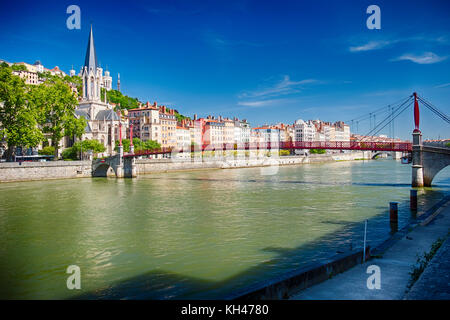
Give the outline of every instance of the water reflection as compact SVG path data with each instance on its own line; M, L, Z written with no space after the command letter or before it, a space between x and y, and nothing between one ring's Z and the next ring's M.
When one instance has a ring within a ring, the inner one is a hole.
M87 179L6 184L0 185L0 298L153 298L158 299L181 298L207 298L222 297L253 283L276 276L339 252L362 247L363 220L369 219L368 238L369 244L381 243L389 234L388 203L392 201L399 201L399 228L405 225L411 217L408 204L411 168L394 161L371 161L280 167L277 176L261 176L258 168L170 173L144 176L137 179ZM432 190L424 190L419 199L419 213L431 206L449 192L450 174L441 176ZM78 264L82 271L82 291L76 294L66 289L66 266Z

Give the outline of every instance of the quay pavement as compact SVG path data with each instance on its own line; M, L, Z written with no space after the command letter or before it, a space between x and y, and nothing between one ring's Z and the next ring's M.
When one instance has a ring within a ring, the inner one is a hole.
M430 262L425 270L418 280L411 289L406 296L405 299L410 300L450 300L450 238L447 239Z
M387 249L382 255L372 259L363 264L358 265L321 283L306 289L291 297L294 300L376 300L380 299L387 300L418 299L450 299L450 238L447 238L450 229L450 201L448 201L431 216L418 225ZM440 238L447 239L430 262L425 270L410 290L408 288L412 267L417 263L417 257L429 252L433 243ZM377 265L380 269L380 288L369 289L367 283L373 272L367 273L368 266Z

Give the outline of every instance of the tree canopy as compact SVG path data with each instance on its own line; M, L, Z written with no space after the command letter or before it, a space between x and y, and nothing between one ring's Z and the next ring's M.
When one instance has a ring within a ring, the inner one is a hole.
M161 145L157 142L153 140L142 141L141 139L137 138L133 138L133 142L134 148L135 151L152 150L160 149ZM130 139L123 139L122 142L124 152L129 152L130 150ZM116 140L115 145L116 145L115 149L116 153L118 150L119 141Z
M107 98L108 102L117 104L118 106L120 103L120 107L124 109L129 109L138 108L141 102L136 98L132 98L126 95L123 95L120 91L112 89L112 90L107 91ZM104 103L104 90L106 90L102 88L101 93L101 98Z
M60 77L47 78L45 82L37 86L33 86L31 92L31 100L36 109L41 110L42 116L38 119L43 132L51 136L52 144L55 148L55 157L58 153L59 145L60 140L65 136L75 136L80 137L84 133L84 129L87 121L83 118L75 118L75 109L78 103L68 84Z
M75 116L75 108L78 103L67 81L61 77L44 74L45 80L39 85L27 85L24 80L12 73L14 69L5 64L0 64L0 134L6 141L8 145L7 158L10 160L15 146L34 147L45 140L46 135L50 137L55 148L55 156L57 156L60 140L65 136L82 136L87 120Z
M73 144L73 146L65 149L62 154L63 159L68 160L74 160L78 159L79 155L82 153L87 153L85 152L91 151L95 154L104 152L106 149L103 144L101 144L98 140L92 139L94 140L88 140L78 141Z
M12 74L12 69L6 64L1 64L0 69L0 134L6 141L8 145L8 149L5 156L10 160L15 146L34 147L43 139L43 134L38 125L38 121L41 117L41 111L33 106L30 102L30 87L26 85L24 80L18 76Z

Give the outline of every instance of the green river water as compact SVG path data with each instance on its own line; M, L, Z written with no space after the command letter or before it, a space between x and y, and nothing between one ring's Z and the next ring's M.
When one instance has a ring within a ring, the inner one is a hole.
M250 285L261 282L336 254L362 247L364 220L368 219L368 243L373 246L389 237L389 201L399 201L399 228L410 220L409 197L411 166L393 160L377 160L330 163L280 167L275 175L261 175L261 168L253 168L164 173L141 176L136 179L94 178L0 184L0 298L17 299L116 298L132 299L223 298ZM450 193L450 170L445 169L435 179L433 188L420 193L420 210L428 208ZM68 265L78 265L81 270L81 290L67 290Z

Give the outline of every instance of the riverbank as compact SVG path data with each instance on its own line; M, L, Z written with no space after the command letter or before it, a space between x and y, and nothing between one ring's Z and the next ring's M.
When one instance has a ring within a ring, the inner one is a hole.
M0 163L0 182L16 182L42 180L63 179L83 178L91 177L91 161L50 161L46 162L12 162Z
M371 300L379 299L392 300L404 299L408 292L408 286L411 280L410 273L417 261L417 257L430 251L432 246L439 238L446 237L450 229L450 201L446 201L440 208L435 209L430 218L414 225L409 226L399 239L391 239L389 248L384 245L374 258L364 263L356 266L343 273L339 274L324 282L306 289L290 297L290 299L297 300ZM367 273L368 267L373 265L378 266L380 271L380 289L369 289L367 285L368 279L371 273ZM413 287L412 292L407 299L420 299L424 296L414 296L415 287L426 286L419 283L430 274L431 270L426 269L423 275ZM448 268L440 271L438 278L443 280L448 279L449 275L444 273ZM437 286L438 282L435 275L435 280L428 281L428 285ZM435 258L440 259L442 255ZM448 242L444 248L448 247Z
M174 160L170 159L141 159L136 160L137 170L138 174L148 174L165 172L184 171L202 170L209 169L226 169L256 167L270 167L275 168L279 166L300 165L304 164L321 163L339 161L368 160L372 158L372 152L353 152L349 153L320 154L305 156L292 156L268 157L253 159L218 159L204 160L178 159Z
M166 172L189 171L215 169L224 169L254 167L273 167L291 165L298 165L312 163L318 163L338 161L348 161L364 159L371 159L372 152L352 152L350 153L343 153L303 156L297 156L267 157L255 159L191 159L136 159L137 174L148 174ZM0 182L14 182L43 180L62 179L85 178L92 176L92 163L89 161L52 161L44 162L0 163Z

